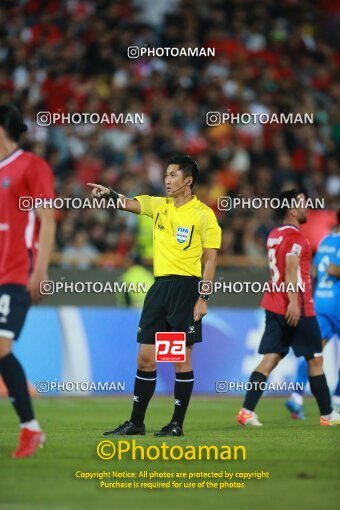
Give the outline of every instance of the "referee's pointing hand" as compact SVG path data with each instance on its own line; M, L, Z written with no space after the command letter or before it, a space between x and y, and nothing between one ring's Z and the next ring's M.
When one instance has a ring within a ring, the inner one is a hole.
M92 186L93 189L92 189L91 193L93 198L101 198L109 195L110 191L108 188L102 185L93 183L87 183L88 186Z

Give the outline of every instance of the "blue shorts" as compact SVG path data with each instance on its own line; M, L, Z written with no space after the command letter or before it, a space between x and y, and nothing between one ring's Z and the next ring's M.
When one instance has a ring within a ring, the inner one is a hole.
M327 341L331 339L335 334L340 339L340 316L335 315L331 314L317 314L317 319L321 332L322 339Z
M291 346L297 357L302 356L313 359L314 355L322 353L322 340L319 326L315 316L307 317L301 317L296 327L288 326L284 315L279 314L266 310L265 314L266 318L265 330L259 348L259 354L277 353L284 357L288 352Z
M24 285L16 284L5 284L0 286L0 337L14 340L18 338L22 329L29 308L31 303L30 295Z

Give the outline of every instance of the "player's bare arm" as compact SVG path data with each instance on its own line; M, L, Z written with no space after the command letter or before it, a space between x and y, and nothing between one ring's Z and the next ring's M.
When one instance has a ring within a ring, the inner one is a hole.
M121 198L124 202L124 207L122 207L118 201L117 208L120 209L137 214L140 214L141 210L140 204L137 200L128 198L123 195L118 193L114 191L109 188L99 184L91 183L86 183L93 188L91 192L93 198L103 198L101 197L108 198L113 192L116 196L113 198Z
M289 291L287 295L289 301L285 317L288 325L295 327L298 323L301 313L298 301L298 296L297 292L293 292ZM296 288L298 281L298 271L300 260L298 256L294 255L290 255L286 257L285 274L285 281L286 285L291 284Z
M204 268L203 275L203 280L208 281L214 281L216 268L217 254L217 250L210 248L205 248L203 251ZM207 301L199 297L195 305L194 310L194 320L198 321L207 314Z
M317 269L315 265L313 264L311 267L311 275L313 279L315 279L317 275Z
M33 270L28 283L27 289L30 293L32 301L35 303L41 299L40 286L41 281L48 280L48 276L47 274L50 257L54 244L56 225L54 215L54 210L50 208L40 208L35 211L40 221L39 240L38 239L39 246L36 263Z
M340 278L340 265L338 265L334 263L329 263L327 271L329 276L334 276L332 277Z

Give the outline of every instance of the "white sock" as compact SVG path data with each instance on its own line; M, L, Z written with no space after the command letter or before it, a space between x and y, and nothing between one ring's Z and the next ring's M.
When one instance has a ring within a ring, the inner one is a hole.
M246 412L251 413L255 412L250 410L249 410L245 408L243 408Z
M32 431L38 432L42 430L41 429L37 420L33 419L33 420L23 423L19 424L21 429L26 428Z
M340 405L340 396L336 395L333 395L332 397L332 401L334 405Z
M303 405L303 396L295 392L293 392L290 398L294 402L298 405Z

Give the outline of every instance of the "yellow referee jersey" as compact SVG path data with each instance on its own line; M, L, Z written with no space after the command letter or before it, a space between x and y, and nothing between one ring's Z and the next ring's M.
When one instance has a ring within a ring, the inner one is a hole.
M198 200L196 196L184 205L180 207L175 207L172 198L142 195L134 197L141 204L141 214L147 215L153 219L153 253L154 273L155 277L170 275L202 276L201 258L205 247L219 249L221 244L221 229L218 224L214 212L209 207Z

